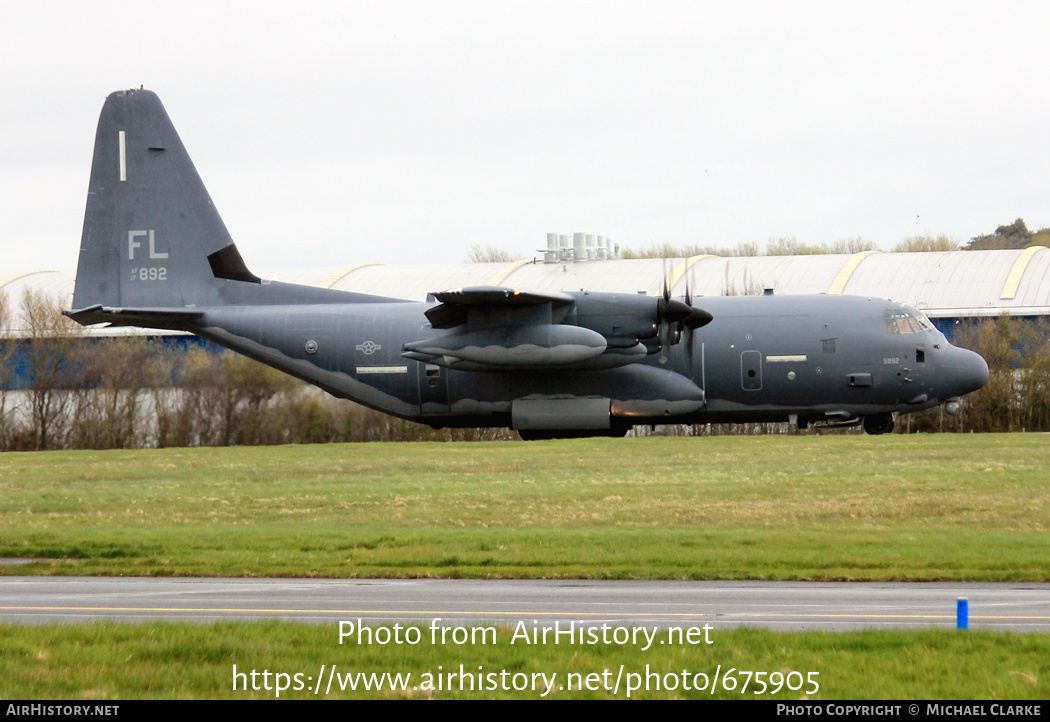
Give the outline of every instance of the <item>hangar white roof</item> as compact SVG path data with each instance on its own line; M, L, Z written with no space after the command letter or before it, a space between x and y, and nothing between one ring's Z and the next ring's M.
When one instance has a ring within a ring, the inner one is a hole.
M643 292L658 295L666 277L675 295L682 296L688 282L695 296L756 293L771 287L777 295L818 294L848 294L887 298L911 304L935 317L993 316L1005 311L1017 315L1050 315L1050 248L1037 246L1019 250L895 253L866 252L840 255L726 257L706 255L689 258L614 260L544 263L540 259L501 263L386 266L364 262L345 266L253 269L261 278L422 301L428 293L469 286L499 285L538 290ZM0 275L0 289L15 313L13 335L20 335L21 296L29 287L59 298L66 309L71 305L75 274L67 271L36 270Z

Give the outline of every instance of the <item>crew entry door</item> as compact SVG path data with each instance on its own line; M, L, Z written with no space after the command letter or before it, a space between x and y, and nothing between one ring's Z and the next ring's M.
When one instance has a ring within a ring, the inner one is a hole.
M762 390L762 354L758 351L746 351L741 353L741 382L743 390L754 391Z

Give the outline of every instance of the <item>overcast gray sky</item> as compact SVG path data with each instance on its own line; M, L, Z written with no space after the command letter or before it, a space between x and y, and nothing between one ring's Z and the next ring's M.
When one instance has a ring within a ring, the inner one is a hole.
M1046 40L1050 2L538 2L268 2L182 1L6 2L0 24L0 239L4 250L1 274L38 268L75 269L97 116L109 91L142 85L159 93L249 266L460 262L476 242L531 256L550 231L604 232L629 245L704 243L726 246L784 236L818 244L861 235L888 249L908 235L945 233L963 241L1022 216L1032 229L1050 225L1050 193Z

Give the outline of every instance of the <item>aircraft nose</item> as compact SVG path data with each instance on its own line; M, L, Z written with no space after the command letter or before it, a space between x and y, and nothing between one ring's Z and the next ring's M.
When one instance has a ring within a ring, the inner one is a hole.
M982 388L987 383L989 376L988 366L983 357L974 352L956 347L951 347L942 364L945 372L946 391L941 398L947 398L963 395Z

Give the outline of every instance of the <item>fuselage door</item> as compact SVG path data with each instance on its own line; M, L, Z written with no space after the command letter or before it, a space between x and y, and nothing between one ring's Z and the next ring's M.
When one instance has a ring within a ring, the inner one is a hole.
M448 376L449 370L433 364L411 361L408 363L417 365L418 373L417 378L420 410L423 415L432 414L449 414L448 389ZM420 325L421 334L418 338L424 338L423 334L433 334L430 324Z
M746 351L741 353L741 377L742 389L750 391L762 390L762 356L760 351Z
M926 353L924 344L917 344L914 352L908 354L902 359L900 383L901 393L901 400L911 404L924 402L929 398L928 377L925 361Z

